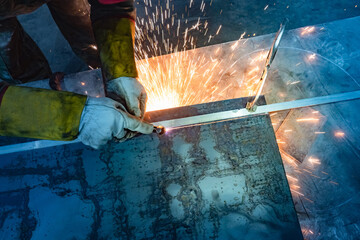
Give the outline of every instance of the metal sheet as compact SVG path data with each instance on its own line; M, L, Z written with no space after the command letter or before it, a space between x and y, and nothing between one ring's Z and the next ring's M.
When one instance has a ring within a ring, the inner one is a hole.
M141 136L124 143L111 143L105 149L98 151L76 144L4 155L0 164L3 185L0 194L0 207L19 215L19 218L4 217L4 223L14 226L5 232L3 236L26 235L34 238L65 239L75 238L82 239L277 239L302 239L300 228L294 208L281 159L270 120L269 115L260 115L229 121L174 130L161 137L154 134ZM202 114L217 110L225 105L229 109L246 104L246 101L238 100L184 107L178 116ZM169 118L172 110L152 114L152 118L157 121Z

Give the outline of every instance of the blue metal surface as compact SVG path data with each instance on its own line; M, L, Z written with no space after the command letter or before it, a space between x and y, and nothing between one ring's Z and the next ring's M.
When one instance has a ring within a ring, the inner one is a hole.
M1 236L6 239L27 235L35 239L49 238L56 239L231 239L302 239L302 236L269 116L263 115L224 122L173 130L160 137L156 134L139 136L125 143L112 143L100 151L95 151L80 144L76 144L4 155L0 164L0 172L2 179L0 195L0 208L7 211L2 215L3 229ZM240 105L244 106L248 99L213 103L194 106L177 109L181 116L205 113L226 105L230 108ZM169 118L169 113L165 110L148 117L158 120Z

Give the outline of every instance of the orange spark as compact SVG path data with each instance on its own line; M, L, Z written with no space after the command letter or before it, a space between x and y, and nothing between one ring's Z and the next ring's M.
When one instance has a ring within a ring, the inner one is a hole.
M312 164L317 164L317 165L321 164L320 160L316 158L311 157L307 160Z
M336 131L334 135L339 138L343 138L345 135L345 133L341 131Z
M302 36L307 35L315 31L315 27L313 26L311 27L306 27L301 30L301 34L300 35Z
M317 122L320 120L317 118L300 118L295 120L298 122Z
M308 60L311 61L315 60L316 56L315 52L314 54L312 54L308 56Z

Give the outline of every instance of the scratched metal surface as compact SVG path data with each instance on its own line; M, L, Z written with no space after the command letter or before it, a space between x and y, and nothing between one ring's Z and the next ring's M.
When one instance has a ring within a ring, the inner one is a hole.
M99 152L78 144L4 156L0 162L1 183L0 196L1 222L0 239L194 239L302 239L301 233L270 119L268 115L174 130L161 137L155 135L141 136L124 143L111 143ZM210 108L207 104L185 107L178 112L191 112L197 114L216 110L216 104L212 103ZM218 107L232 107L236 104L245 104L245 100L231 100L217 103ZM159 119L167 117L168 111L154 112L152 118Z

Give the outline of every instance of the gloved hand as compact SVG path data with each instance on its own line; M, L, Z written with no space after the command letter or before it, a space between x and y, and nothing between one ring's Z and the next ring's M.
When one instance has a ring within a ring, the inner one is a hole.
M147 95L145 89L141 83L135 78L129 77L121 77L111 80L107 84L107 91L108 97L125 104L126 108L129 113L142 119L144 115L146 107Z
M97 149L106 144L107 142L115 137L119 139L123 138L127 133L126 129L131 131L138 132L145 134L150 134L153 130L153 125L143 122L138 118L128 114L121 104L109 98L96 98L88 97L87 101L82 114L80 122L78 139L85 144Z

